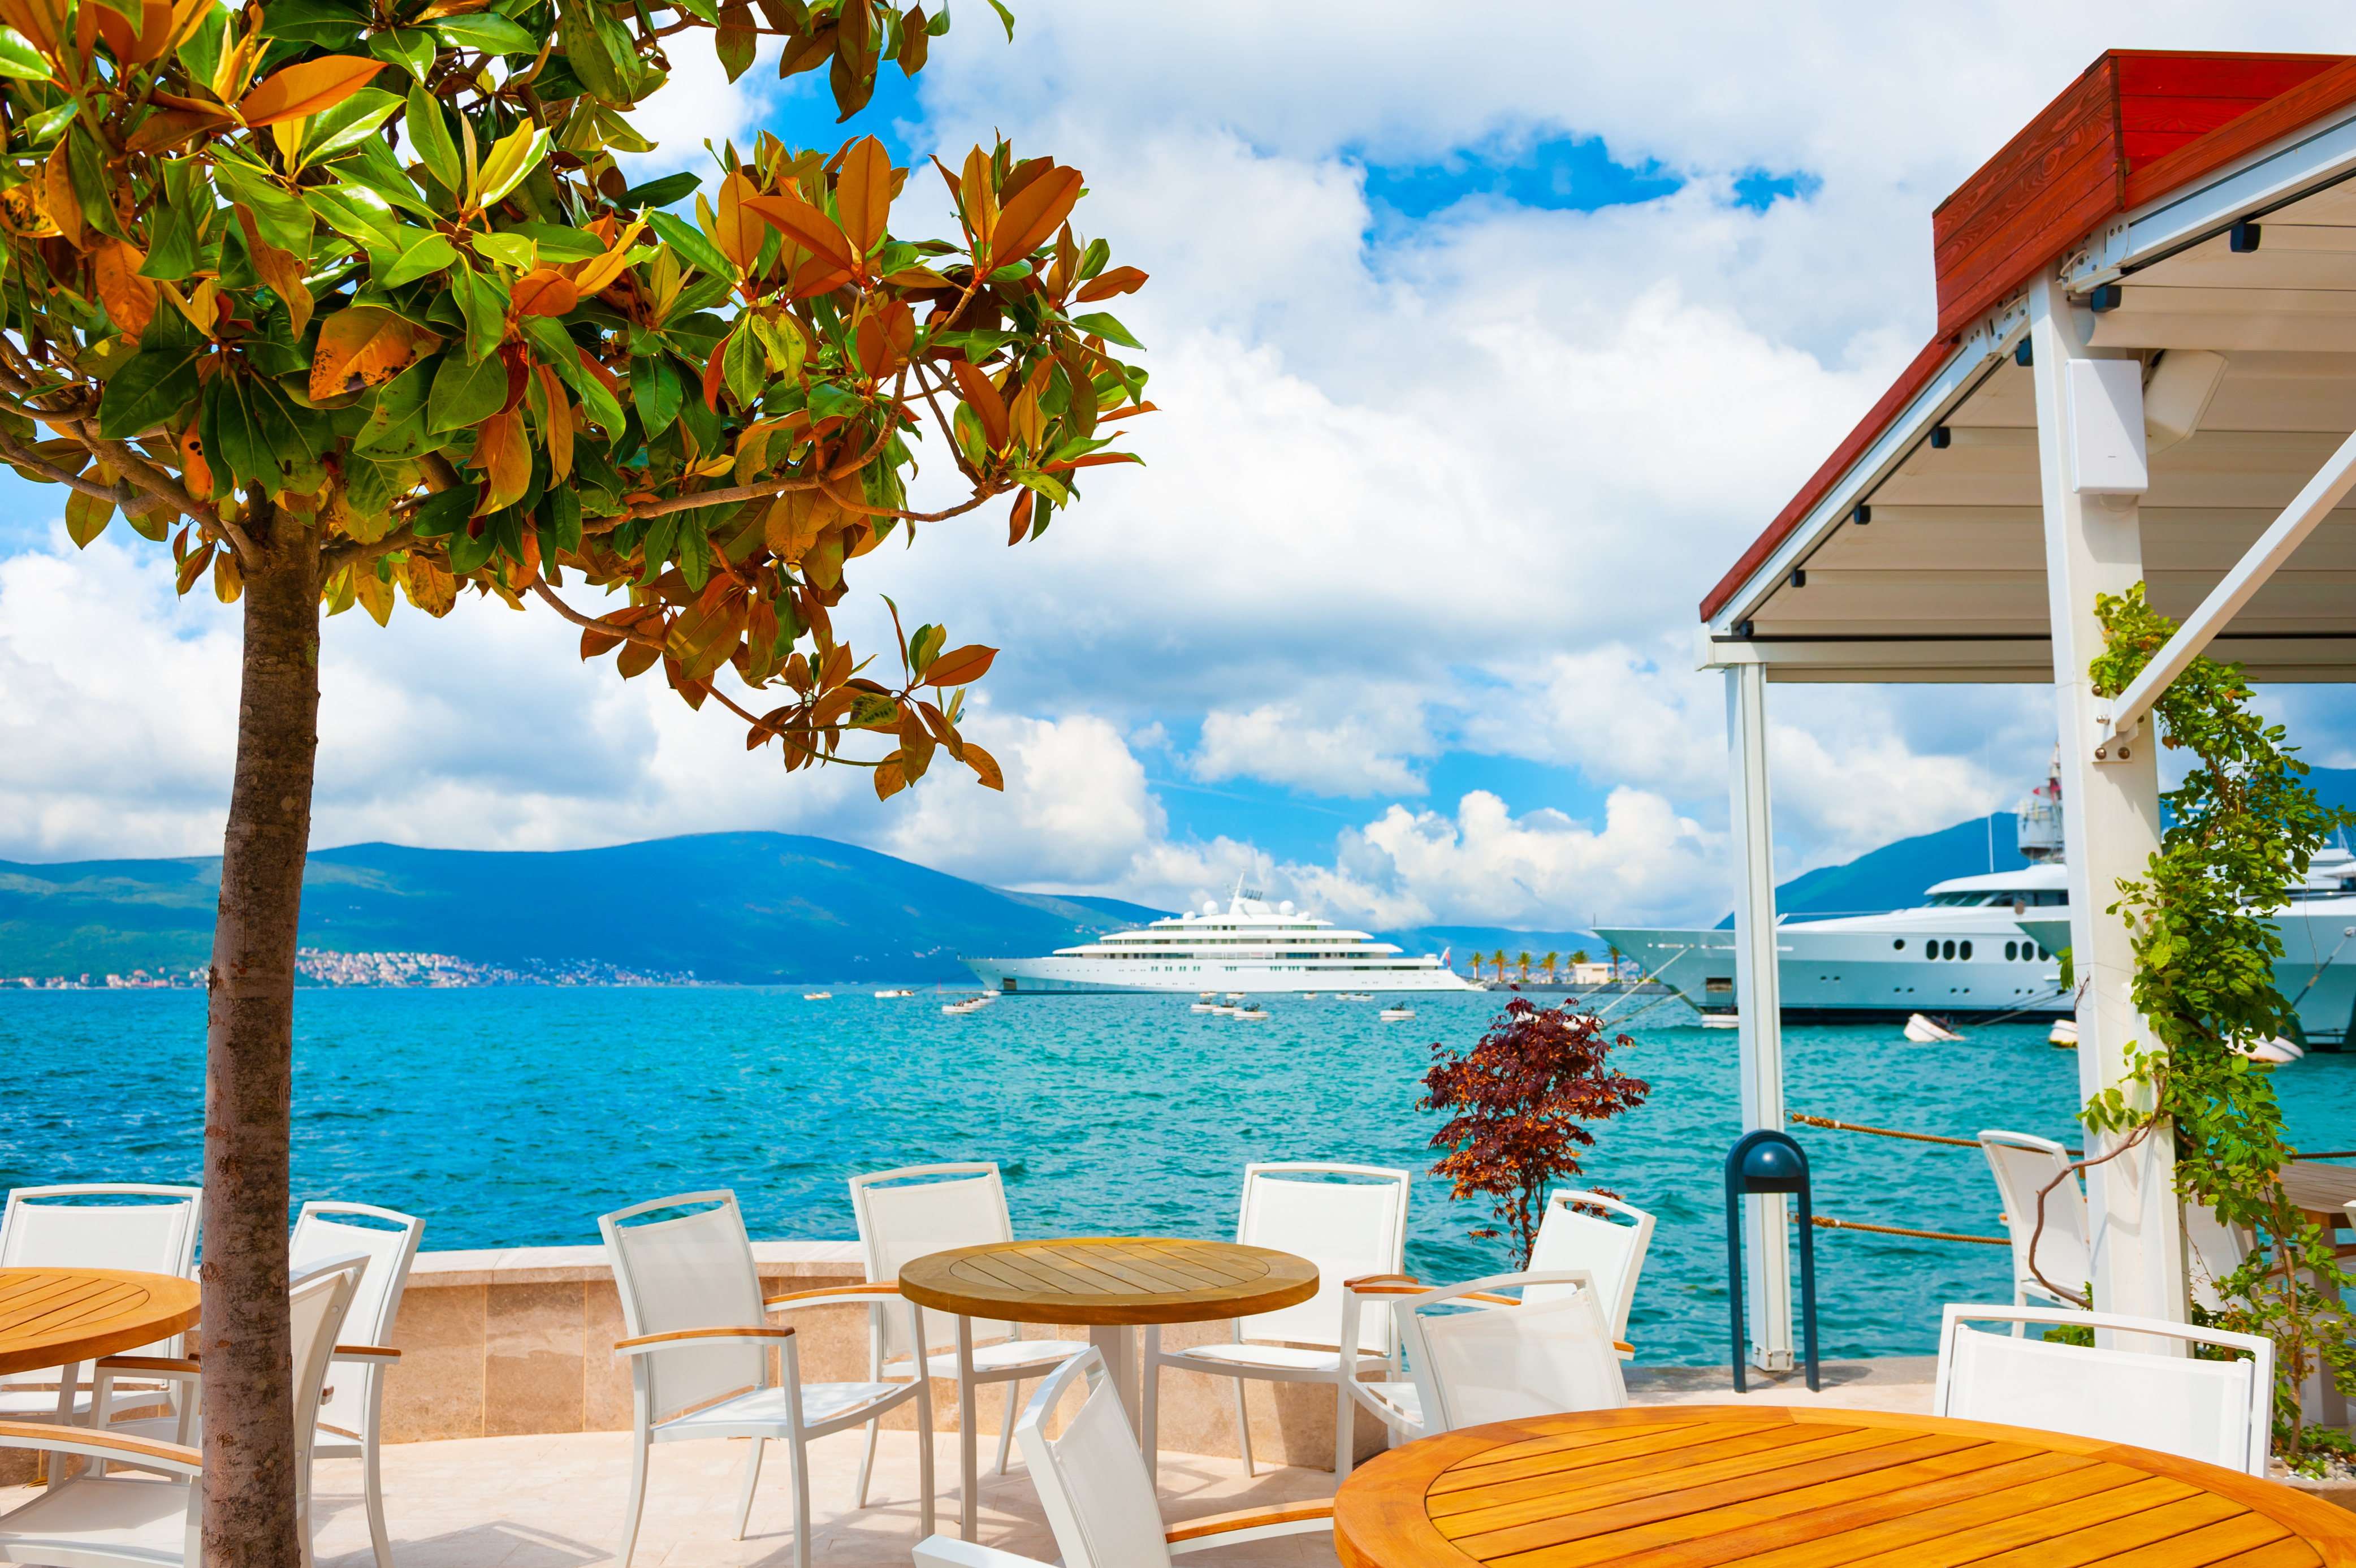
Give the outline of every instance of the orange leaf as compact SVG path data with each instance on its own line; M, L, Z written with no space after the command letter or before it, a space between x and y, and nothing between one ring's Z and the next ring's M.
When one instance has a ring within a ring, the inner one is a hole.
M510 295L513 313L517 318L533 315L561 317L572 311L578 304L579 293L575 284L554 268L542 266L526 274L516 283Z
M204 455L198 424L192 423L179 438L184 478L190 494L199 499L210 499L213 489L212 477Z
M744 204L791 240L841 271L855 272L858 264L847 238L832 220L790 189L745 199Z
M938 655L927 669L924 677L926 683L937 687L964 686L980 680L990 670L998 650L981 645L968 645Z
M205 130L231 124L229 114L215 111L166 109L151 113L127 140L126 146L132 152L154 152L171 147Z
M390 310L377 306L353 306L324 321L310 375L309 396L321 401L385 382L418 358L422 338L434 341Z
M292 328L297 338L305 332L314 307L313 298L303 279L303 265L291 252L274 248L262 239L250 211L241 204L233 209L243 231L251 259L262 282L273 289L288 310Z
M298 119L327 110L353 95L386 65L386 61L347 56L330 56L282 68L245 95L235 106L240 119L250 127L259 127Z
M530 486L532 458L520 412L512 406L491 417L480 428L477 446L469 466L484 468L489 480L489 495L477 511L494 511L520 499Z
M991 268L1014 263L1029 255L1062 225L1078 199L1083 183L1079 170L1058 166L1036 177L1011 200L998 220L989 245Z
M61 137L39 176L32 182L37 207L54 223L67 242L78 250L84 246L84 223L67 161L70 137Z
M0 20L26 36L45 55L53 60L58 59L67 7L63 0L0 0Z
M984 787L1001 791L1004 788L1002 771L994 757L981 746L969 742L964 745L962 761L973 769L977 776L977 780Z
M908 360L914 341L916 323L913 311L905 302L895 302L859 322L855 336L856 356L863 372L872 377L884 377Z
M540 364L535 371L546 404L543 430L552 478L561 481L570 475L573 464L573 410L558 378L550 368Z
M873 777L875 790L879 800L886 800L907 786L905 752L895 748L876 769Z
M952 363L950 369L962 397L980 419L991 450L999 450L1006 446L1010 431L1008 411L1004 401L985 372L967 360L959 360Z
M836 185L836 199L843 230L862 258L873 249L884 234L892 197L892 168L889 156L880 142L869 135L845 149Z
M155 311L158 295L155 283L136 275L146 257L137 247L112 238L101 238L91 252L97 295L111 322L134 340L144 332Z
M740 274L748 270L758 256L766 236L760 215L746 209L745 199L758 194L758 188L741 167L730 173L721 188L716 214L716 246Z
M1148 274L1136 267L1123 266L1108 272L1087 284L1078 292L1076 298L1083 303L1095 302L1133 291L1148 281Z

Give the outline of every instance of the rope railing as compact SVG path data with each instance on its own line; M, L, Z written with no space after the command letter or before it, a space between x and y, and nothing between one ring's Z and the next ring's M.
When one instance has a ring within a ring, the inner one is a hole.
M2008 1238L1995 1238L1850 1221L1815 1215L1812 1221L1818 1228L1860 1231L1912 1238L2009 1247L2011 1243Z
M1867 1125L1847 1123L1826 1118L1813 1116L1793 1112L1786 1114L1791 1122L1826 1129L1861 1133L1912 1141L1975 1148L1979 1146L1976 1140L1907 1132Z

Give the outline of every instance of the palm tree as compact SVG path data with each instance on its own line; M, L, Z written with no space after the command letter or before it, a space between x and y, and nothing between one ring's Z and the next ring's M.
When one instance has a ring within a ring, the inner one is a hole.
M1506 956L1503 949L1495 950L1492 956L1492 961L1495 968L1497 979L1501 983L1505 982L1506 974Z
M1555 983L1557 974L1558 956L1558 952L1550 950L1545 956L1543 962L1548 983Z
M1583 965L1589 962L1589 956L1586 950L1575 950L1569 956L1569 961L1575 966Z
M1525 950L1518 956L1519 979L1526 984L1529 982L1529 972L1532 962L1532 955Z

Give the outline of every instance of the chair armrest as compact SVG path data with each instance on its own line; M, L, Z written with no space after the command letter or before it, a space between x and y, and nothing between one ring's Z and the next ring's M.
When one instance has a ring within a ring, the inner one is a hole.
M1036 1560L943 1534L935 1534L916 1544L911 1552L916 1568L1047 1568Z
M1333 1499L1327 1498L1270 1508L1210 1516L1190 1520L1169 1530L1164 1538L1173 1554L1233 1545L1285 1535L1331 1530L1334 1508Z
M828 1287L792 1293L764 1301L764 1309L771 1312L811 1305L874 1305L879 1298L899 1299L899 1283L895 1281L870 1282L851 1285Z
M1634 1351L1633 1345L1622 1341L1612 1340L1614 1350L1633 1357Z
M1359 1276L1343 1282L1343 1289L1356 1291L1385 1283L1396 1283L1424 1289L1416 1276L1405 1273L1379 1273Z
M729 1326L707 1328L676 1331L622 1339L615 1343L614 1351L618 1356L640 1355L658 1350L720 1340L745 1338L776 1341L790 1338L797 1332L791 1327L773 1327Z
M1351 1294L1363 1296L1417 1295L1428 1294L1428 1287L1419 1283L1369 1283L1353 1281L1346 1283L1344 1289Z
M401 1359L402 1351L393 1348L340 1344L334 1347L331 1360L341 1362L382 1365L389 1365Z
M192 1477L201 1473L201 1455L196 1448L78 1426L0 1421L0 1448L27 1448L74 1454L94 1458L149 1466Z
M198 1359L192 1357L182 1359L132 1356L110 1356L94 1363L94 1371L114 1373L130 1373L144 1377L163 1377L185 1380L198 1377L200 1369Z

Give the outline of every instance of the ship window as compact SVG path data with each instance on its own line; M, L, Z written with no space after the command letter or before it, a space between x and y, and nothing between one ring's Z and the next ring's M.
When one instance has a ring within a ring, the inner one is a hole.
M1953 960L1955 956L1956 948L1954 942L1951 940L1943 943L1943 959Z
M1904 939L1898 939L1893 941L1893 950L1903 950L1906 945Z
M2017 960L2019 944L2009 940L2006 945L2005 956L2008 961Z
M1968 961L1973 956L1973 945L1968 940L1961 943L1960 951L1960 958Z

